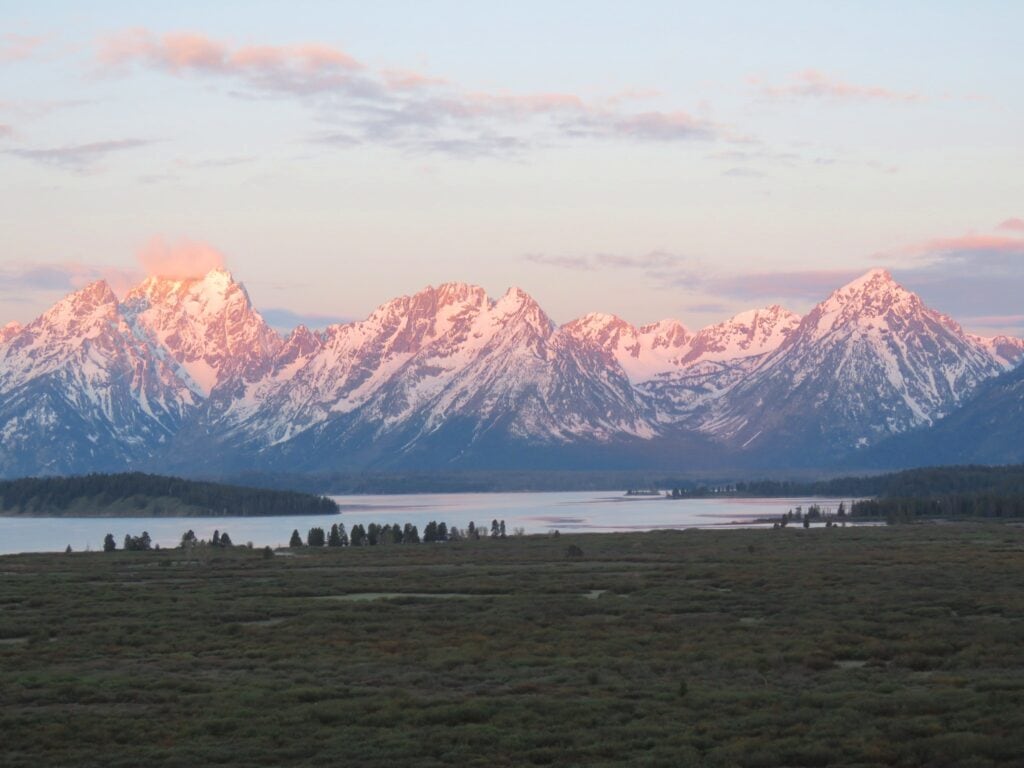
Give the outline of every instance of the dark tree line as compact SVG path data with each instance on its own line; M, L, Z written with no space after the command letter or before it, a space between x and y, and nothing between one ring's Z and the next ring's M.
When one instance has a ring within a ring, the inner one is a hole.
M856 501L851 508L855 517L883 519L889 522L906 522L921 518L938 517L944 518L975 517L999 519L1024 517L1024 495L1004 495L982 492L962 494L946 494L929 498L881 498Z
M354 524L349 532L344 524L333 524L328 533L319 527L310 528L304 541L298 530L293 530L289 542L289 547L351 547L429 543L479 539L488 537L488 529L492 538L504 539L507 535L505 521L494 519L489 528L478 528L472 520L463 531L444 522L430 521L424 527L422 535L416 525L410 523L400 524Z
M211 547L228 548L232 547L233 543L228 533L215 530L210 540L199 539L193 530L189 529L182 536L179 546L182 550L197 547ZM159 549L159 545L154 546L149 533L145 531L139 536L134 536L130 534L125 535L123 546L124 551L149 551L153 549ZM107 533L104 539L103 550L107 552L116 551L117 545L113 534ZM70 547L65 551L70 551Z
M921 468L871 476L852 476L809 482L762 480L735 483L737 495L770 497L803 496L862 497L872 496L891 498L932 498L942 496L988 493L1003 497L1024 496L1024 465L998 466L982 466L970 465Z
M0 482L0 511L24 514L60 514L66 512L77 502L87 501L89 506L97 512L116 505L129 510L133 508L144 511L154 502L169 499L176 503L167 505L167 513L172 515L199 514L214 516L258 516L332 514L338 513L338 505L329 498L305 493L236 486L135 472L118 474L95 474L67 477L25 478Z

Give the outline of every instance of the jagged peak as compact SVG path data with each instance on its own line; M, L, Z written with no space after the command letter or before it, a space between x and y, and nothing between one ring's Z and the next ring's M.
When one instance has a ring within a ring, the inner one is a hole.
M638 330L642 333L661 332L667 332L674 333L680 331L688 333L688 328L679 320L672 318L666 318L640 326Z
M69 294L55 304L51 310L71 306L78 306L87 305L100 306L117 305L118 301L113 291L105 280L100 279L90 283L76 291Z
M548 317L543 311L538 302L528 293L517 286L511 286L505 293L495 304L495 308L509 308L514 307L524 310L532 310L538 312L546 318Z
M105 322L119 313L119 302L109 285L103 280L97 280L65 296L30 324L29 328L60 328L71 332L72 328L82 329L84 324L89 325L99 321Z
M599 331L611 328L633 328L630 324L619 316L611 313L591 312L574 319L565 324L565 328L576 331Z
M155 292L160 292L165 294L186 292L198 286L207 287L211 289L223 291L236 286L244 291L244 286L235 280L231 272L223 267L215 267L204 274L186 277L172 276L150 275L145 278L129 292L128 296L151 295Z
M881 268L874 268L852 281L837 289L826 299L817 306L808 317L815 317L820 326L822 318L832 318L834 322L839 316L849 319L856 317L880 317L896 309L902 314L911 314L927 309L917 295L897 282L888 270ZM952 327L955 323L941 315L940 319ZM938 317L940 313L933 313Z
M752 326L760 323L770 323L774 325L791 321L799 321L801 316L777 304L773 304L765 307L743 311L734 315L727 320L712 327L740 326Z
M843 297L847 298L861 296L867 297L882 295L914 295L893 278L892 274L885 268L877 267L869 270L863 274L834 291L830 299L836 297Z

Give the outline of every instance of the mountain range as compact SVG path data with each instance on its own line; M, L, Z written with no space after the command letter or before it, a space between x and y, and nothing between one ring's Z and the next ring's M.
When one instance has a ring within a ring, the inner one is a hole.
M1024 425L1024 341L1011 337L984 338L970 334L877 268L837 290L802 317L776 305L747 312L695 332L674 319L637 327L611 314L589 314L558 327L528 294L516 287L494 300L480 287L451 282L386 302L363 320L315 331L300 326L284 338L268 326L231 273L218 268L199 278L150 277L119 299L102 280L69 295L31 323L0 327L0 476L147 469L198 475L245 470L312 472L367 469L816 468L909 466L944 460L1020 461L1017 436Z

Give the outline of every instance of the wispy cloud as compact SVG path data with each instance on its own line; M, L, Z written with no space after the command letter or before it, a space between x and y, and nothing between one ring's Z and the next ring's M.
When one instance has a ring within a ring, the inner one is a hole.
M883 86L855 84L813 69L808 69L792 75L785 84L775 85L768 83L757 77L748 79L758 94L766 98L783 100L802 99L811 99L860 102L871 101L898 103L914 103L923 101L924 97L916 92L897 91Z
M531 263L577 271L593 271L604 269L638 270L651 273L656 272L661 274L673 270L692 269L696 262L688 257L662 250L653 250L646 253L637 255L627 255L608 253L599 253L583 255L552 255L536 253L523 255L523 260Z
M13 127L7 124L0 123L0 138L5 138L13 135L14 132Z
M343 147L362 144L384 144L404 150L473 156L516 154L528 148L581 139L667 143L729 139L729 132L716 124L682 110L626 110L626 103L658 95L649 91L621 92L605 99L588 100L576 94L560 92L520 93L472 91L446 79L408 70L370 67L342 49L326 45L235 45L197 33L158 34L137 28L102 39L96 58L103 72L116 74L142 68L177 76L216 79L245 94L293 98L319 110L322 118L339 127L312 138L314 142Z
M722 175L727 177L740 178L762 178L766 176L766 173L753 169L742 167L733 167L723 171Z
M972 327L998 330L1010 328L1024 328L1024 314L1016 314L994 315L967 316L960 318L961 322Z
M31 300L38 294L53 295L77 290L94 281L102 279L108 282L115 291L123 291L140 277L139 273L133 270L117 267L92 265L74 261L55 261L16 265L0 269L0 293L6 301Z
M895 253L893 275L920 294L924 300L939 309L970 324L969 318L1019 315L1024 294L1024 234L1003 234L967 233L963 235L930 239L901 249ZM1002 223L995 229L1016 232L1013 227L1005 227Z
M37 36L32 36L10 33L0 34L0 63L14 62L30 58L43 43L45 38Z
M1013 217L1005 220L998 224L996 228L999 230L1024 233L1024 219Z
M7 150L8 154L44 164L60 167L78 172L89 171L111 154L151 145L155 141L139 139L120 139L46 148L18 148Z

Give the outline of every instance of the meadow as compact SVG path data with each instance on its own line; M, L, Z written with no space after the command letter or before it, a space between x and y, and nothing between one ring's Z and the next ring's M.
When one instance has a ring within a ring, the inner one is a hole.
M359 765L394 766L636 765L641 766L987 766L1024 764L1024 528L1010 524L960 522L955 524L532 536L404 546L304 549L273 555L244 548L5 556L0 559L0 762L5 766Z

